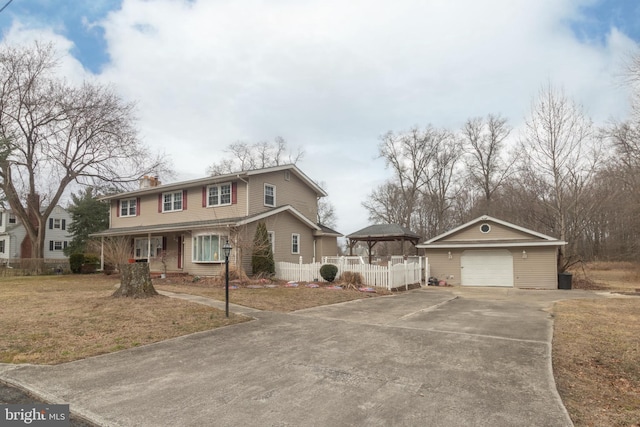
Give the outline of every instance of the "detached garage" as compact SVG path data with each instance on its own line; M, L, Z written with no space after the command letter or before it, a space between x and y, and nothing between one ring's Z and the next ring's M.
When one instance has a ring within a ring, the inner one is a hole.
M483 216L416 246L424 249L430 266L430 274L453 285L554 289L558 289L557 276L557 248L567 243L551 237L489 216Z

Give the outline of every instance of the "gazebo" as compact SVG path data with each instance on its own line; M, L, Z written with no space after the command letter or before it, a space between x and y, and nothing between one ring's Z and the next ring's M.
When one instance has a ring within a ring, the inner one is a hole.
M397 224L379 224L369 226L346 236L349 240L349 245L350 255L353 255L353 248L357 242L366 242L368 247L369 255L369 264L371 264L371 257L372 249L376 243L383 241L399 241L403 242L407 241L411 242L415 247L422 237L408 229Z

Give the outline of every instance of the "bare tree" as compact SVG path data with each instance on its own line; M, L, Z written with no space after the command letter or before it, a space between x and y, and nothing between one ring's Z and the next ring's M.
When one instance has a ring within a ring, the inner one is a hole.
M426 181L426 189L423 193L423 203L421 208L431 212L430 219L426 224L421 224L420 233L426 235L434 235L442 233L453 226L451 211L455 200L462 189L460 176L459 163L462 157L462 142L450 132L443 132L434 142L431 149L436 153L430 169L431 173Z
M382 137L379 147L379 153L395 176L373 191L367 201L362 204L369 212L369 218L375 222L397 223L424 235L442 231L449 223L448 219L455 193L460 189L456 179L458 172L457 166L462 154L460 141L450 131L429 126L424 129L415 128L399 133L389 132Z
M55 76L56 62L52 46L37 44L29 47L15 47L5 46L0 49L0 185L12 210L24 226L31 243L31 257L43 259L44 247L45 222L71 182L89 184L99 181L122 183L136 181L141 175L165 168L161 158L152 158L150 152L138 141L133 121L133 105L122 101L111 88L93 83L85 83L76 88Z
M99 254L102 253L104 258L105 268L116 268L120 271L122 266L128 263L132 255L132 243L131 239L125 236L112 236L99 239L89 240L88 251Z
M590 182L596 173L601 159L601 154L595 141L591 120L585 115L580 107L565 96L563 92L548 86L541 90L538 98L532 106L531 116L527 119L525 133L522 140L521 151L523 155L522 173L528 176L539 191L538 198L553 214L555 234L562 240L569 242L569 247L559 249L558 266L560 271L564 271L574 260L576 254L574 247L584 225L584 218L589 216L589 208L586 197Z
M394 224L403 224L407 217L407 207L399 185L392 181L388 181L383 184L372 191L368 198L368 200L362 203L363 207L368 211L370 221L375 224L385 223Z
M467 120L462 130L465 146L465 151L467 152L466 163L469 178L473 187L479 189L483 195L483 209L485 214L491 214L491 201L496 191L502 186L505 181L514 171L515 158L507 161L503 158L504 144L511 131L506 119L496 115L489 115L485 118L475 118Z
M337 224L337 215L335 211L335 207L327 197L323 197L318 199L318 208L317 219L317 223L331 228L335 228ZM318 185L323 188L326 188L326 183L323 181L319 181Z
M230 157L213 164L207 169L207 173L211 175L220 175L242 171L259 169L286 164L295 164L303 159L304 153L300 148L296 151L288 151L287 143L282 137L276 137L273 142L264 141L251 144L240 141L230 144L225 151Z
M379 156L384 159L387 167L392 169L394 176L393 181L402 201L403 211L403 217L396 219L397 223L408 228L412 227L412 217L415 211L420 192L428 179L429 167L437 153L433 149L433 141L439 138L439 131L430 126L423 130L416 127L406 132L397 133L389 132L382 136L379 148ZM387 186L386 191L393 187Z

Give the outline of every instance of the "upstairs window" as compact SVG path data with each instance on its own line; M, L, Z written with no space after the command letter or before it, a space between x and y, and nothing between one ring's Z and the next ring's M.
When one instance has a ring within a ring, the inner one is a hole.
M11 213L9 213L8 223L11 224L16 224L17 221L16 218L15 214Z
M232 204L232 187L231 183L225 183L221 184L211 185L207 187L207 207L216 206L223 206Z
M133 198L134 199L130 199L120 200L120 204L119 215L122 217L136 216L138 208L137 205L137 199Z
M177 192L169 193L163 193L162 198L163 203L162 206L162 212L168 212L179 211L183 210L183 194L182 190Z
M276 203L276 188L274 185L268 184L264 184L264 205L267 206L271 207L275 207Z

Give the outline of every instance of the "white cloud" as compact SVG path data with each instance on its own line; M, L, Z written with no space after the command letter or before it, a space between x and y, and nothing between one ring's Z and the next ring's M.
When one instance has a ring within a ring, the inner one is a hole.
M307 154L300 166L310 177L325 182L339 218L337 229L348 234L367 225L366 213L360 205L373 188L389 176L377 154L378 137L389 130L400 131L419 124L457 128L469 117L493 113L505 115L514 127L520 125L541 85L552 82L580 101L597 122L627 114L625 90L615 81L621 57L638 45L614 28L604 44L588 44L575 38L566 23L577 18L581 0L543 0L538 2L503 0L422 1L418 0L292 1L239 0L228 2L198 0L193 2L124 0L121 9L110 13L103 23L111 61L99 77L115 84L125 98L138 101L141 135L150 146L161 147L175 160L174 165L183 178L200 176L230 142L269 140L280 134L293 146L303 146Z
M49 28L34 28L23 25L21 21L15 21L8 31L3 34L2 42L11 45L33 45L34 41L42 43L51 43L52 47L58 54L58 67L57 72L71 82L79 83L86 79L91 77L80 62L68 53L73 49L73 42L58 34Z

